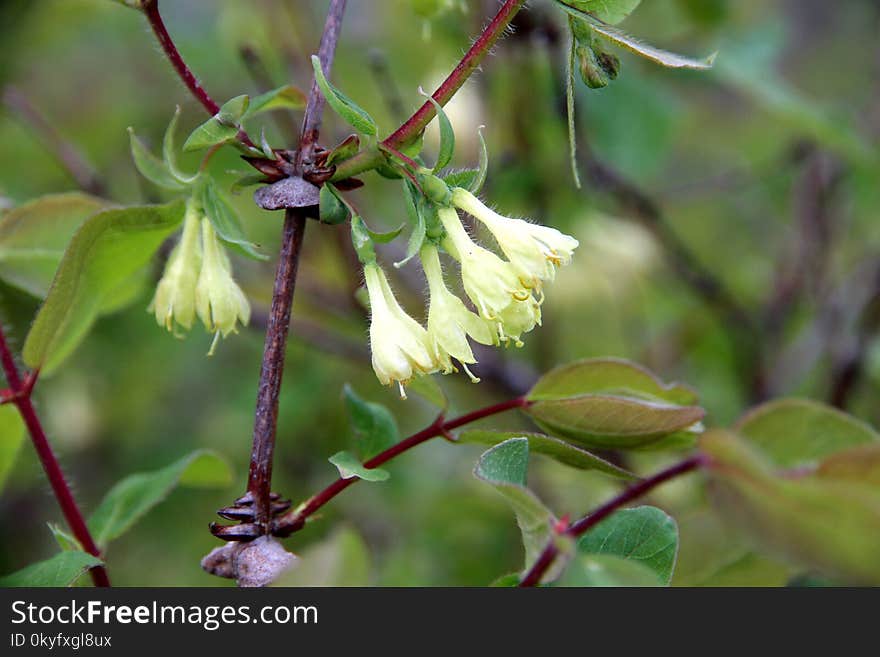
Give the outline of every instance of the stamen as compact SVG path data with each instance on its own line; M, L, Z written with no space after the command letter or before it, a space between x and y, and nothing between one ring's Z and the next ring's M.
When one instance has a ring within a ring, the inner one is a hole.
M216 331L208 353L206 355L210 357L213 356L221 334L219 330Z
M406 392L403 383L404 382L398 381L399 393L402 400L406 400L407 398Z
M472 383L479 383L481 378L476 377L470 370L464 362L460 362L462 367L470 379Z

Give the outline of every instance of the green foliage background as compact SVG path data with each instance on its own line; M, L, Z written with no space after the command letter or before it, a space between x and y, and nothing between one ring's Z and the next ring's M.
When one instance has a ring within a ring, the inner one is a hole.
M808 253L808 273L831 288L853 280L878 252L876 139L880 126L877 35L880 11L876 2L652 0L626 21L626 30L681 53L722 53L710 73L667 71L624 53L621 78L597 93L578 85L580 142L661 201L672 229L751 308L759 308L773 291L778 267L796 248L816 154L844 172L831 203L833 227L828 256ZM585 177L584 190L575 190L569 171L564 110L565 43L540 23L564 21L545 3L533 2L513 34L447 109L458 136L454 165L471 166L478 157L477 127L483 124L491 158L485 197L507 214L533 217L579 237L582 246L548 291L543 327L528 336L526 348L500 353L507 375L472 387L463 376L440 380L459 412L508 397L537 373L578 357L627 357L698 389L711 426L732 424L752 403L724 323L677 278L652 234ZM107 566L117 585L225 585L197 568L198 560L218 543L206 530L214 511L240 494L247 468L263 333L255 327L223 342L214 358L205 358L211 338L198 329L181 341L160 330L145 310L151 293L147 288L128 310L102 319L69 361L38 387L37 405L83 508L93 510L110 487L126 474L163 467L198 447L219 451L233 463L235 485L221 490L178 490L110 548ZM21 90L96 166L116 203L144 203L166 198L138 176L130 159L128 126L157 145L177 103L183 106L181 124L191 129L206 118L174 76L138 14L105 0L41 0L0 5L0 82ZM314 523L285 543L295 553L321 553L325 584L482 585L522 565L522 546L508 507L494 491L471 475L480 445L450 446L441 439L388 465L392 478L344 494ZM280 413L274 488L298 502L336 476L326 457L353 446L342 393L346 381L365 399L388 405L405 435L430 423L433 409L415 396L404 402L378 384L369 367L364 316L351 290L358 281L338 248L345 226L308 226ZM276 82L307 87L326 2L163 0L163 14L184 56L216 100L259 91L236 54L243 44L256 48ZM427 41L422 18L406 0L350 4L332 79L375 117L383 135L400 123L385 88L369 70L370 57L384 57L406 114L422 102L417 87L431 88L446 75L496 3L475 2L432 21ZM740 549L706 510L697 484L679 481L651 497L677 519L683 538L673 583L782 584L796 573L789 567ZM0 573L15 570L57 552L47 523L61 520L33 451L26 442L0 498ZM815 325L822 295L807 295L797 306L768 372L775 394L827 399L834 364L857 328L844 320L819 342L791 352ZM30 130L8 112L0 116L0 200L8 206L75 186ZM585 474L535 457L529 484L553 510L582 515L614 490L617 483L599 474ZM353 196L372 227L390 231L406 218L398 184L369 175L367 188ZM247 191L234 198L250 238L275 255L282 216L257 210ZM868 422L879 423L880 349L867 348L864 377L848 410ZM235 259L236 274L259 316L267 310L275 264ZM0 312L19 349L38 302L0 283ZM400 270L396 290L415 314L423 285L417 264ZM639 452L626 462L641 473L661 466L670 456ZM332 146L349 131L328 113L322 142ZM212 171L247 170L229 150L212 160ZM490 423L494 428L529 429L527 420L505 416ZM274 122L264 121L272 144L288 143Z

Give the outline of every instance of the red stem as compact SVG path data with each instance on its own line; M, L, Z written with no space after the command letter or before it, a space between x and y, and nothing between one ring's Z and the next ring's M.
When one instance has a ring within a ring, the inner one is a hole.
M578 538L625 505L639 498L656 487L670 480L697 469L705 464L705 457L700 454L689 458L631 486L614 498L599 507L592 513L584 517L561 532L561 535L573 538ZM537 586L558 555L559 551L555 541L550 541L536 561L520 582L519 587Z
M16 406L29 432L34 446L61 510L73 534L85 551L98 558L102 556L90 533L80 510L74 498L33 406L31 399L31 389L36 378L33 374L22 381L1 327L0 330L0 359L8 384L13 395L12 401ZM98 587L109 587L110 583L106 570L102 565L89 570L94 584Z
M451 431L465 425L509 410L527 407L530 402L524 397L518 397L513 399L483 408L447 421L441 415L429 426L403 440L365 462L364 466L369 469L376 468L405 452L433 438L446 435ZM340 478L309 499L303 506L277 519L273 532L277 535L286 536L302 528L306 519L351 485L359 481L358 477Z

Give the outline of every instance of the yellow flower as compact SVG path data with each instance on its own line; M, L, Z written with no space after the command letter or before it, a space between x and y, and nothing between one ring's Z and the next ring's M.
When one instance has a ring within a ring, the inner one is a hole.
M579 245L577 240L553 228L530 223L526 221L502 216L486 206L470 192L461 188L454 188L452 192L452 204L471 215L484 224L489 230L525 285L531 288L539 288L543 280L553 280L557 266L568 264L571 260L574 249Z
M396 380L402 397L406 398L404 384L417 375L432 372L438 368L430 346L427 331L402 309L394 296L384 273L377 263L373 262L363 265L371 312L370 338L373 369L382 385L389 385Z
M444 246L450 254L460 262L462 279L465 291L485 319L497 321L502 312L512 303L528 299L531 295L530 291L523 285L511 264L473 242L466 232L453 208L438 208L438 216L447 232Z
M148 310L155 314L157 323L168 330L173 331L175 323L187 330L191 329L196 315L196 288L202 258L199 234L200 215L195 205L190 201L187 205L181 239L170 255Z
M436 360L444 374L456 371L450 359L457 359L473 382L480 381L467 369L467 364L475 363L476 359L468 342L468 336L483 344L498 344L489 322L467 309L462 300L449 291L445 284L438 251L435 246L428 244L421 249L420 256L429 286L429 308L427 325L429 342Z
M237 332L237 323L248 324L250 317L250 307L247 298L232 277L229 259L217 236L208 218L202 218L203 261L196 288L196 311L208 331L215 333L215 340L208 355L212 354L219 336L225 337L230 333Z

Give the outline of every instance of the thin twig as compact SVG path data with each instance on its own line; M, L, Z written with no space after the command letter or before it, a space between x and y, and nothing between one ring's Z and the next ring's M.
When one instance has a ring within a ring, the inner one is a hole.
M19 89L8 85L3 92L3 103L27 126L36 134L75 182L81 190L97 196L104 196L107 190L103 182L93 167L77 149L59 133L50 120L45 117Z
M33 373L22 380L1 326L0 328L0 359L12 397L11 402L15 404L30 435L35 449L63 514L74 536L86 552L102 560L101 552L92 537L82 514L74 498L32 403L31 394L37 376ZM101 565L90 569L90 575L95 586L101 587L111 586L105 567Z
M307 215L304 209L286 209L281 249L268 321L257 399L252 451L248 481L248 491L253 498L255 523L263 533L268 533L271 516L270 495L273 457L277 430L278 402L283 374L287 338L300 251L304 235ZM308 158L317 142L325 102L317 83L313 81L305 112L299 145L294 160L295 171L301 175L304 160ZM332 0L327 16L318 54L325 75L330 74L347 0Z
M592 513L582 518L561 531L560 535L574 539L578 538L625 505L641 497L661 484L702 467L706 461L706 456L698 454L661 471L656 474L629 487L615 497L598 508ZM556 540L551 540L533 565L519 583L519 587L530 587L538 585L559 554Z
M442 415L437 417L431 425L403 440L365 462L363 466L369 469L377 468L403 453L434 438L448 435L451 431L476 421L507 411L528 406L530 402L521 396L513 399L483 408L450 420L445 420ZM359 481L358 477L345 478L341 477L310 498L298 508L277 519L273 525L273 534L280 536L286 536L302 528L308 518L348 487Z

